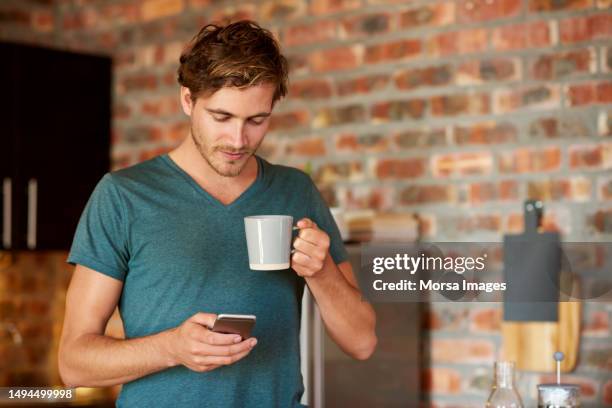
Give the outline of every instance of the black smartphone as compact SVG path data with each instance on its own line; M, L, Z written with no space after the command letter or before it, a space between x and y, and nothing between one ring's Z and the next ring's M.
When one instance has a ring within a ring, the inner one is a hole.
M211 330L215 332L231 334L239 334L243 340L249 338L256 321L256 315L250 315L224 314L219 314L217 317Z

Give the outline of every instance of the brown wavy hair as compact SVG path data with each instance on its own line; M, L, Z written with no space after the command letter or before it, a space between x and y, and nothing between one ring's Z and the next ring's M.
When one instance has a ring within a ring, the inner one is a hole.
M271 32L261 27L255 22L248 20L243 20L224 26L209 24L203 27L187 46L181 55L178 71L178 82L189 89L194 101L199 96L207 96L212 94L223 87L230 87L244 88L265 83L270 83L276 87L273 99L273 103L287 94L288 64Z

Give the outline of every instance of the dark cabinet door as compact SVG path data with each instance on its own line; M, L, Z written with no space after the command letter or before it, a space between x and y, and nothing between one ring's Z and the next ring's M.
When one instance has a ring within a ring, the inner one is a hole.
M68 249L81 213L91 192L102 175L109 170L111 89L111 61L107 58L32 47L20 47L17 53L19 84L17 88L14 140L17 163L14 170L16 182L14 192L17 209L13 218L16 230L13 247L27 249Z
M17 84L13 79L19 68L14 64L15 47L8 44L0 43L0 77L0 196L0 231L1 235L0 248L11 248L14 240L14 233L13 222L15 211L14 195L15 183L15 145L13 136L15 128L15 104L12 96Z

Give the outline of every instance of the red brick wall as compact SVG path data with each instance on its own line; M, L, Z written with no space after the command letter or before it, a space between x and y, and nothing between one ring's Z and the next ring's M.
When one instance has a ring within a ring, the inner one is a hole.
M178 107L175 74L180 48L204 23L222 19L254 18L277 34L291 63L290 96L279 105L262 152L270 160L302 167L310 161L314 177L330 202L351 209L369 208L418 213L426 224L426 238L437 240L499 240L503 233L522 230L521 203L526 198L540 198L546 203L545 227L560 230L568 240L609 240L612 236L612 45L612 17L610 0L459 0L455 1L341 0L288 0L266 1L156 0L112 1L90 0L14 0L0 3L0 38L110 54L115 62L113 141L113 162L115 169L144 160L173 147L186 135L185 119ZM436 305L427 312L431 342L426 348L431 364L424 374L427 396L438 406L481 406L487 394L492 364L500 350L499 305ZM580 363L573 379L582 383L585 402L593 407L612 402L612 352L609 304L585 304ZM532 404L535 385L543 379L537 374L522 374L520 382L525 399Z

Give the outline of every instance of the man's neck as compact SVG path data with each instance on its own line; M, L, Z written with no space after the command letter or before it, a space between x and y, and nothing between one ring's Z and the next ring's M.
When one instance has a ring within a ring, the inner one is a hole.
M258 168L257 161L255 156L251 156L242 172L238 176L230 177L219 175L202 156L195 145L190 135L183 143L169 153L170 158L182 169L188 174L204 189L213 196L226 204L232 201L248 188L255 180L257 176Z

